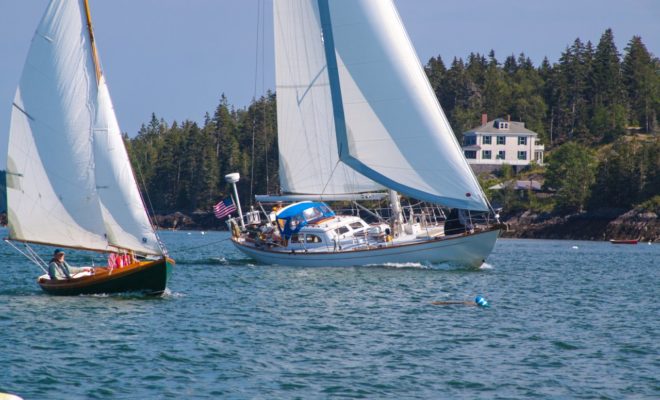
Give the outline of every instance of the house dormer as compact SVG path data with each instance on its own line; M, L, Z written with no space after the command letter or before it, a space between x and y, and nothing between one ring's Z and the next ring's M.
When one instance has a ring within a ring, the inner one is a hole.
M500 130L509 130L509 122L501 119L496 119L494 122L494 128Z

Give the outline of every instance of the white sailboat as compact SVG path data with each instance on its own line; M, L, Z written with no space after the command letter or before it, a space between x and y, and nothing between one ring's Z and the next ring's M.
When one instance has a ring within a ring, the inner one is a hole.
M391 209L387 216L375 213L372 225L355 215L337 215L324 203L310 201L296 203L268 215L251 212L229 221L233 234L233 243L239 250L263 263L315 266L402 263L451 263L474 266L481 265L492 250L499 233L500 224L467 162L431 87L392 1L388 0L274 0L278 135L281 189L286 196L256 196L259 203L292 200L351 200L387 198ZM462 230L449 230L451 223L439 207L463 211ZM401 208L398 193L425 203ZM227 181L236 182L235 175Z
M129 264L117 269L112 266L95 268L93 274L72 279L51 280L46 273L37 280L45 291L55 294L101 293L131 291L164 292L173 265L149 220L132 171L97 53L87 0L51 0L35 32L12 107L7 164L7 192L9 236L6 240L46 271L46 264L38 253L29 247L30 243L116 254L120 254ZM19 248L21 243L25 244L25 251Z

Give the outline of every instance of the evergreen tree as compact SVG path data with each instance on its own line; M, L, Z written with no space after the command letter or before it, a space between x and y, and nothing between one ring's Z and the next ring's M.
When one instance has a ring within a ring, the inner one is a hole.
M552 79L553 92L551 106L554 112L556 124L554 137L559 143L575 138L584 140L589 139L590 133L588 127L590 98L588 96L590 89L588 82L593 54L590 42L585 46L578 37L571 47L566 49L562 54Z
M623 83L621 73L620 57L615 45L612 30L608 28L601 37L594 55L593 66L591 73L591 79L593 95L593 108L591 122L591 131L597 137L601 137L608 142L625 133L626 119L626 108Z
M632 125L640 126L644 132L650 133L656 130L660 113L660 60L652 58L639 36L634 36L630 41L625 49L625 54L622 66L623 81L630 106L630 121Z

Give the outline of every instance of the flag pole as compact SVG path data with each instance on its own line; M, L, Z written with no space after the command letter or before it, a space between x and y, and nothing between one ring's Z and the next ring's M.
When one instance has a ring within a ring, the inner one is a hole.
M245 230L245 225L244 223L242 211L237 189L236 183L240 180L240 173L231 173L226 175L225 176L225 181L232 184L235 196L235 199L239 214L241 227Z

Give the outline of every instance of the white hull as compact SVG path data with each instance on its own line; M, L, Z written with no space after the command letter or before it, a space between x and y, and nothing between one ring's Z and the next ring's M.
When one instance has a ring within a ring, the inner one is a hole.
M245 254L261 263L294 266L320 267L327 266L351 266L380 265L410 263L447 263L475 267L480 266L490 254L499 235L499 229L462 236L414 243L362 250L327 252L298 252L294 253L269 250L265 248L257 248L250 244L242 243L232 238L232 243Z

